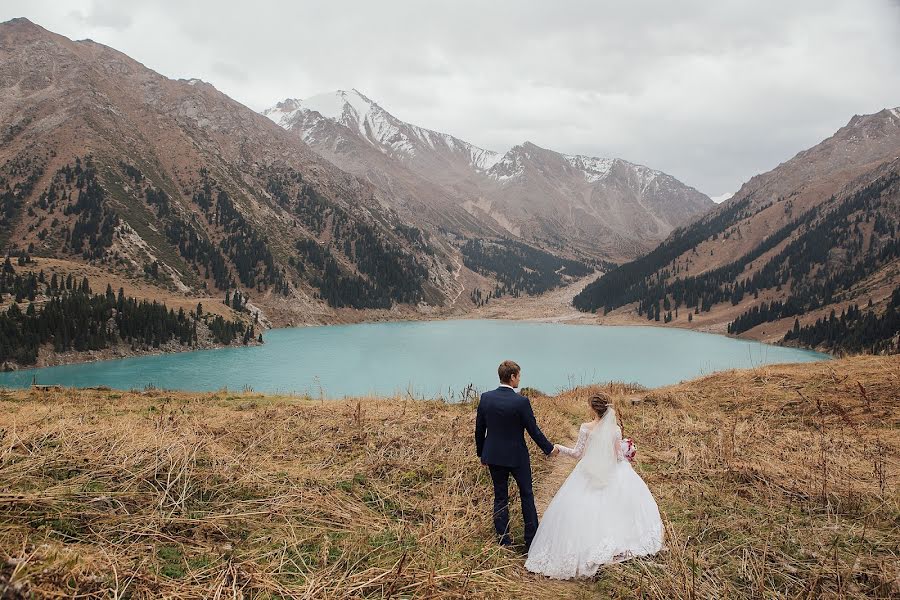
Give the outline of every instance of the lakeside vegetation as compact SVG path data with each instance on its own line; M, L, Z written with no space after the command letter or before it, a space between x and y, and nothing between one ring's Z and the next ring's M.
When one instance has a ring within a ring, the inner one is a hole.
M548 252L518 241L505 239L486 240L469 239L460 248L465 266L474 271L486 276L495 278L498 282L494 289L486 291L476 288L470 292L470 298L475 306L482 306L492 299L508 295L519 298L522 294L533 295L540 294L562 285L573 278L585 277L593 271L592 267L578 260L561 258Z
M120 343L128 344L135 348L156 348L169 343L191 348L208 338L215 344L227 345L239 339L245 344L257 340L254 325L204 312L201 304L189 312L167 308L163 303L126 297L121 287L116 294L109 285L104 293L94 293L87 277L78 280L70 274L65 277L36 273L18 274L8 255L0 270L0 304L10 303L0 311L0 362L13 361L22 365L34 365L42 345L51 346L54 352L101 350ZM22 266L28 265L29 257L21 255L18 262Z
M594 580L556 583L524 572L522 555L492 544L490 483L473 451L474 405L392 398L358 398L339 401L255 394L39 389L0 392L0 593L15 597L85 596L203 598L237 593L254 598L568 598L617 597L674 598L885 598L897 596L900 573L900 417L896 410L900 358L868 356L799 365L782 365L726 372L650 391L622 384L577 388L550 398L532 391L537 418L550 440L570 442L586 414L585 399L595 388L609 391L616 399L626 432L638 444L638 469L659 502L666 528L667 550L657 556L604 568ZM533 456L537 496L546 502L572 467L572 463ZM517 500L512 499L514 535L522 540Z

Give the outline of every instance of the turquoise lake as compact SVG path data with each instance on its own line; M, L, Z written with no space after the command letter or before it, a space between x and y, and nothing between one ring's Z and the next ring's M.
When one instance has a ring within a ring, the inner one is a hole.
M456 397L470 383L479 391L496 387L496 366L504 359L516 360L522 367L522 384L550 393L576 385L616 380L656 387L727 369L752 367L765 364L827 360L828 355L672 328L631 326L612 327L494 320L451 320L445 321L384 323L278 329L264 333L265 345L148 356L29 370L0 374L0 387L27 387L33 382L81 387L102 385L120 389L158 388L203 391L224 389L305 394L340 397L348 395L410 393L417 397Z

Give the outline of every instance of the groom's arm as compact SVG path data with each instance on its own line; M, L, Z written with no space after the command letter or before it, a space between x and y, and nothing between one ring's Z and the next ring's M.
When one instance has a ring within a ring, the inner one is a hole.
M475 432L476 452L479 459L482 455L483 448L486 435L486 421L481 401L479 401L476 416Z
M525 402L522 416L524 424L526 430L534 441L546 455L550 455L554 451L554 446L544 435L538 426L529 400L526 399Z

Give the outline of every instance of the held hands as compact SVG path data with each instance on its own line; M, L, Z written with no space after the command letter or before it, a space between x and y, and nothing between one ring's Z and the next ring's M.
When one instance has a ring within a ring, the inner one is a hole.
M559 453L559 448L557 444L554 444L553 450L550 452L549 456L554 457L558 455Z

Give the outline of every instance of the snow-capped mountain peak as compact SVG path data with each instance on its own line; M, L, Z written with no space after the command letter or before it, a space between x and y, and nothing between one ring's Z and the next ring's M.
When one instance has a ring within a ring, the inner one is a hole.
M501 154L480 148L449 135L409 124L399 120L357 89L351 89L322 94L305 99L287 99L262 113L286 129L301 129L307 141L321 118L351 129L388 156L402 159L422 154L435 153L454 155L479 171L487 171L502 158Z
M564 159L574 168L583 172L587 181L592 182L599 181L607 176L616 159L600 158L581 155L563 155Z
M437 220L439 227L452 231L471 231L481 236L499 232L535 240L562 239L590 254L618 257L645 251L663 239L676 226L705 211L713 204L707 197L664 173L619 159L562 154L526 141L501 154L475 146L451 135L403 122L357 89L337 91L300 100L287 99L264 113L279 125L301 137L314 151L343 169L369 180L412 216Z

